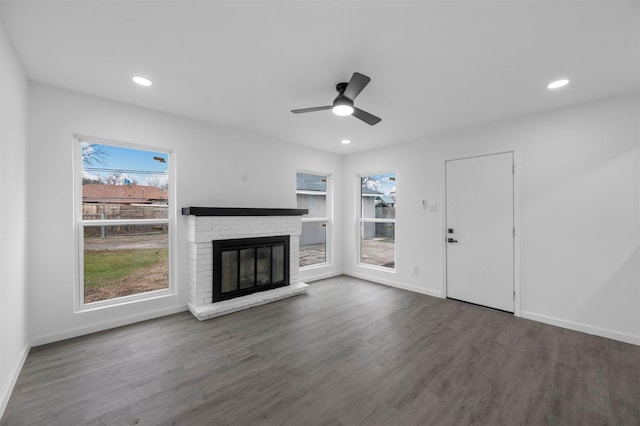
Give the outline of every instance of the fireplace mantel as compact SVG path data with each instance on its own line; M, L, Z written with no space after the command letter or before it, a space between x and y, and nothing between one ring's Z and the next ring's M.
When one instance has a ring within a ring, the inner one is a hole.
M301 216L308 213L308 209L271 208L250 208L228 207L182 207L182 215L197 216Z

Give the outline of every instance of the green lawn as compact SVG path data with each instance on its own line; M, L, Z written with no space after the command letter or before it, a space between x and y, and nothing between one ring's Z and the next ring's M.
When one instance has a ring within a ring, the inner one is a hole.
M133 249L111 250L86 250L84 253L84 284L85 288L109 285L115 281L121 280L137 270L154 266L163 260L167 258L168 252L167 248L155 248L151 249Z

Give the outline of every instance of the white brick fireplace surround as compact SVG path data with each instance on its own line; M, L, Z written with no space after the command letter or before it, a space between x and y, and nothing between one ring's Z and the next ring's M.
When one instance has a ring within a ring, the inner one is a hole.
M209 207L188 207L182 209L182 214L188 216L189 272L190 291L188 305L190 312L199 320L204 320L297 295L306 292L307 284L299 282L299 237L301 233L301 216L308 212L303 209L218 208ZM289 285L244 296L213 303L213 241L246 238L277 236L290 235Z

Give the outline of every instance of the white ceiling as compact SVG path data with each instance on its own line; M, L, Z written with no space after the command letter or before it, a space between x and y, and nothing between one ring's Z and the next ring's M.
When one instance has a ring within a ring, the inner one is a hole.
M233 127L332 152L349 153L417 139L456 128L571 105L639 88L639 53L640 23L638 2L594 1L267 1L141 1L3 1L1 17L30 79L131 104ZM373 79L356 101L357 106L384 119L373 128L352 117L338 117L327 111L295 115L289 110L330 104L336 94L335 83L348 80L355 70ZM573 80L568 87L551 93L545 84L562 76ZM149 76L155 84L150 88L137 87L130 78L136 74ZM354 141L348 147L339 143L344 137Z

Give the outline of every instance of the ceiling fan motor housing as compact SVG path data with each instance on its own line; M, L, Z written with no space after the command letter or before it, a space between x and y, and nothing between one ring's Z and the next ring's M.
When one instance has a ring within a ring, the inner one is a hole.
M353 100L349 99L348 97L344 96L344 92L348 84L347 82L341 82L336 85L336 90L339 92L338 96L334 99L333 103L333 107L335 107L339 105L345 105L349 106L353 108L354 103Z
M353 108L354 102L350 99L345 96L341 93L334 99L333 104L334 107L340 105L347 105Z

